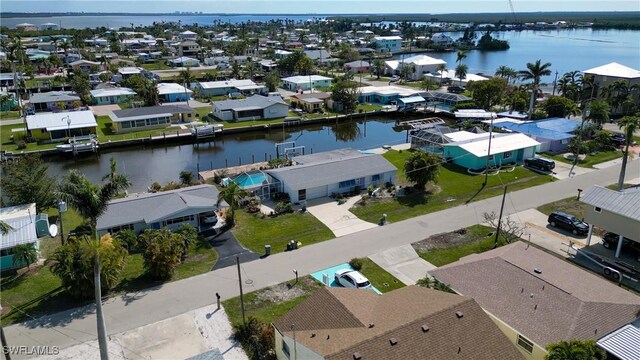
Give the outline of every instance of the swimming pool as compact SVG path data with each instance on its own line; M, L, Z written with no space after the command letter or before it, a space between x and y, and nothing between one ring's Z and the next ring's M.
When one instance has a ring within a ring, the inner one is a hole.
M228 185L230 181L232 181L242 188L245 189L249 189L258 187L269 184L268 183L267 175L259 171L253 172L243 173L232 178L226 179L225 184Z
M335 282L335 272L341 270L346 269L355 270L347 263L343 263L311 274L312 277L327 286L334 287L343 287ZM378 289L373 286L372 285L371 289L378 294L382 294ZM327 282L324 281L325 274L327 278Z

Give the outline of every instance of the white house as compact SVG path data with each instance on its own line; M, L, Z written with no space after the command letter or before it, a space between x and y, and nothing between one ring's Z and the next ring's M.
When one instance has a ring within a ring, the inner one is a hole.
M161 102L179 102L186 101L190 100L192 91L183 86L179 84L173 83L158 83L157 86L159 97Z
M239 93L245 95L251 95L262 91L265 87L257 84L251 80L245 79L236 80L235 78L230 80L207 82L199 82L194 84L193 88L199 88L203 95L210 96L227 95L235 93Z
M332 78L322 76L318 75L311 75L307 76L294 76L281 79L283 83L282 88L292 91L303 90L308 90L312 88L322 87L327 88L332 85Z
M389 74L394 74L399 75L404 67L412 67L412 72L408 75L409 79L414 80L420 79L422 76L426 76L430 74L436 74L440 65L446 64L445 60L430 57L425 55L417 55L399 61L395 60L385 61L385 72Z
M398 36L377 36L372 39L371 43L376 45L377 49L388 52L392 53L396 53L401 51L402 37Z
M453 44L454 40L449 36L443 33L436 33L432 35L431 39L434 44L440 46L449 46Z
M126 103L136 95L136 92L129 88L123 87L115 87L113 88L103 88L90 91L93 101L98 105L113 104Z
M47 214L36 214L36 203L27 204L3 208L0 209L0 220L4 222L13 229L6 234L0 234L0 270L2 271L26 265L26 264L19 262L14 263L14 250L16 246L28 244L33 244L38 252L39 246L39 237L49 235L49 226Z
M79 136L84 136L96 133L97 123L92 110L50 113L40 113L33 115L26 116L27 131L36 139L43 140L51 140L62 139L66 137Z
M228 121L237 121L256 120L282 118L286 117L288 114L289 105L284 102L280 97L267 97L259 95L254 95L244 99L232 100L214 101L212 107L212 112L215 117L221 120Z
M280 182L282 191L288 194L292 202L297 203L302 201L325 197L335 194L353 191L357 187L364 190L370 185L381 185L389 182L394 184L397 168L380 155L376 154L365 154L350 148L337 150L293 157L294 164L296 165L264 171Z
M200 61L196 59L184 56L168 60L170 66L175 67L196 67L200 66Z
M181 32L179 36L181 38L187 40L193 40L197 39L198 36L197 33L187 30L188 31Z

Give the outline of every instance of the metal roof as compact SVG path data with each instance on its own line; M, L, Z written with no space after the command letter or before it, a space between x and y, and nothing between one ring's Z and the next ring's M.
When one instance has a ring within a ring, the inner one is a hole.
M621 191L610 190L610 189L599 186L595 186L586 191L586 193L581 197L581 201L585 203L634 220L640 221L640 189L633 188Z
M419 96L408 96L410 97L400 98L399 97L398 102L401 102L405 104L414 103L418 103L425 102L425 100L423 97Z
M136 92L129 88L123 87L118 87L114 88L103 88L90 91L92 97L96 98L101 97L115 96L126 95L136 95Z
M306 84L310 82L319 81L323 81L327 80L330 81L334 80L332 78L318 75L312 75L308 76L304 75L306 76L295 76L284 78L281 80L288 82L298 84Z
M630 324L624 326L599 340L596 344L620 360L640 360L640 328Z
M591 74L611 77L624 78L631 79L640 78L640 71L617 63L613 62L611 63L583 71L586 74Z
M494 133L491 140L490 154L493 155L540 145L540 143L523 134L498 134ZM474 137L468 136L470 139L453 143L447 144L445 146L459 147L472 154L477 157L484 157L488 155L488 148L489 138L488 133L478 134L468 133L475 135Z
M187 106L177 105L164 105L162 106L155 106L135 108L128 109L114 110L110 115L111 119L116 122L137 119L141 118L156 117L171 116L177 113L195 113L195 110Z
M158 94L160 95L173 94L177 94L192 93L192 91L179 84L173 83L159 83L158 85L157 83Z
M98 229L103 230L124 225L142 222L149 224L168 219L173 215L188 210L193 210L193 214L215 210L216 204L219 192L215 186L209 185L200 185L169 191L156 193L138 194L111 201L106 211L98 220ZM223 201L222 206L228 206Z
M85 110L81 111L76 111L53 113L38 113L34 115L29 115L26 117L27 127L29 130L40 129L45 129L48 131L74 129L78 128L97 127L97 123L93 113L91 110Z
M424 96L427 99L433 99L450 101L455 102L462 102L471 101L471 98L460 94L456 94L438 91L427 91Z
M204 82L197 83L204 89L208 89L227 88L231 87L236 88L243 86L261 87L251 80L247 79L233 79L229 80L220 81Z
M286 105L288 106L281 98L277 97L267 97L259 95L253 95L253 96L243 99L228 100L216 101L213 102L213 107L220 111L231 110L235 110L247 108L263 109L275 104Z
M542 128L538 126L535 122L516 123L512 121L502 121L498 123L494 122L494 126L500 128L528 135L551 140L560 140L569 139L574 137L574 135L567 133L549 129Z
M44 93L36 93L32 94L28 102L32 104L39 103L59 102L74 101L79 101L80 97L73 92L48 92Z
M14 229L5 235L0 234L0 249L4 249L11 248L15 246L29 243L33 243L38 240L36 232L36 209L35 202L31 204L21 205L10 207L0 209L0 219L10 226Z

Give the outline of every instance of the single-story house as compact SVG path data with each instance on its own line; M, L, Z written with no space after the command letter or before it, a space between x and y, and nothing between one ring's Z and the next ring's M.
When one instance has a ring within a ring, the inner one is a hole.
M121 87L114 87L110 88L103 88L90 91L93 101L98 105L113 104L126 103L132 99L136 94L136 92L129 88Z
M367 86L359 88L359 102L364 103L386 105L390 104L392 101L396 101L400 98L418 96L422 93L420 90L411 88L390 85L388 86Z
M93 67L94 68L98 68L102 65L101 64L100 62L90 61L85 59L81 59L70 63L69 66L71 66L73 69L82 71L87 72L91 72Z
M355 61L349 62L344 64L343 66L345 70L346 71L354 73L368 73L370 70L370 66L371 66L369 62L362 60L357 60Z
M254 95L244 99L216 101L212 102L212 112L215 117L221 120L228 121L260 120L267 119L272 119L286 117L288 114L289 105L284 102L281 97L268 97L260 95Z
M200 66L200 61L196 59L184 56L168 60L169 65L173 67L196 67Z
M294 53L291 51L284 50L280 49L276 49L274 52L274 58L277 59L282 59Z
M475 74L467 73L463 79L456 76L454 69L449 69L443 72L441 71L432 72L424 76L432 78L436 82L440 82L441 78L447 79L453 85L459 86L466 87L469 81L482 81L489 80L489 78Z
M219 215L216 224L205 223L203 219L214 215L221 209L229 206L223 201L220 207L216 206L219 192L215 186L205 184L156 193L141 193L110 201L105 213L98 218L97 229L100 235L107 233L114 233L128 228L138 234L146 229L160 229L166 227L174 231L184 224L190 224L200 231L212 229L224 221Z
M590 244L593 226L613 232L621 237L625 237L631 241L640 242L640 188L631 188L620 191L611 190L607 188L596 185L588 190L580 199L584 203L588 205L584 212L584 219L589 225L589 232L586 244ZM616 250L615 256L619 257L621 249L622 241L618 241L618 246Z
M273 323L275 336L274 347L277 360L300 359L328 360L341 359L357 360L376 359L462 359L466 360L487 359L525 359L474 299L445 292L412 285L379 295L369 290L331 287L323 287Z
M113 124L113 131L117 133L122 133L134 131L163 128L168 127L171 123L184 122L190 122L196 119L196 111L188 106L180 105L163 105L161 106L155 106L135 108L116 110L112 111L109 115Z
M460 295L472 297L487 313L527 359L542 360L546 354L546 346L553 342L573 340L597 340L626 324L637 319L640 308L640 297L599 276L524 242L516 242L483 253L466 256L457 261L430 271L430 275L447 284Z
M303 90L308 90L319 87L327 88L331 87L333 78L331 78L318 75L311 75L307 76L294 76L281 79L283 83L282 88L292 91Z
M291 104L297 104L295 106L304 110L309 113L320 112L327 106L327 102L331 97L331 93L321 92L313 92L315 93L299 94L295 94L290 97Z
M83 110L79 111L50 113L42 113L26 116L27 130L36 140L52 140L63 139L67 137L80 136L86 136L90 134L95 134L97 129L97 123L94 115L91 110Z
M137 57L140 61L144 62L148 62L153 60L152 56L148 53L144 52L139 52L141 53L138 53Z
M446 61L437 58L433 58L425 55L417 55L401 60L393 60L385 61L385 73L393 75L400 75L403 68L409 66L414 69L409 76L409 79L414 80L420 79L423 76L430 74L436 74L440 65L446 64Z
M23 79L23 76L19 73L14 74L12 73L0 73L0 86L5 87L13 87L14 85L14 80L16 79L19 81Z
M34 244L36 250L39 250L39 238L44 236L49 235L49 224L47 214L36 214L36 203L0 208L0 221L4 222L12 228L7 234L0 234L0 272L18 267L27 265L18 261L14 265L14 250L17 245Z
M181 102L190 100L192 91L183 86L179 84L173 83L158 83L157 86L160 102Z
M245 79L236 80L235 78L230 80L207 82L202 82L194 83L193 88L199 88L202 94L208 96L212 96L227 95L237 93L244 95L250 95L262 92L266 87L257 84L251 80Z
M52 111L69 109L74 107L74 104L80 103L81 98L71 91L51 91L53 92L39 93L33 93L29 99L30 106L35 112ZM65 107L62 107L63 103Z
M562 118L551 118L547 119L532 121L505 121L494 123L494 126L501 129L524 134L541 143L538 152L547 152L562 153L566 151L571 139L576 136L573 134L581 127L581 121Z
M134 75L143 73L144 69L139 67L122 67L118 69L118 74L123 78L121 79L126 79Z
M539 143L524 134L510 134L492 133L490 148L490 152L488 152L489 144L489 137L490 133L476 133L464 131L458 131L447 135L451 142L443 145L443 156L445 159L468 169L484 169L487 165L487 156L489 156L489 167L499 167L503 164L516 163L521 163L526 159L534 157Z
M461 109L457 110L453 113L455 117L457 122L459 123L467 121L471 121L475 123L479 123L487 119L495 119L497 115L495 112L487 111L483 109Z
M370 185L378 185L388 183L395 183L397 168L379 154L365 154L350 148L337 150L293 157L292 160L296 165L280 168L264 171L282 183L282 192L289 194L291 201L295 203L302 201L325 197L335 194L353 191L357 187L364 190Z

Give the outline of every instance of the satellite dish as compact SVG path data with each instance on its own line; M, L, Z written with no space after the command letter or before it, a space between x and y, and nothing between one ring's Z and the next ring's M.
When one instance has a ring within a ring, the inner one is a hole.
M49 235L52 237L56 237L58 233L58 228L56 224L51 224L49 227Z

